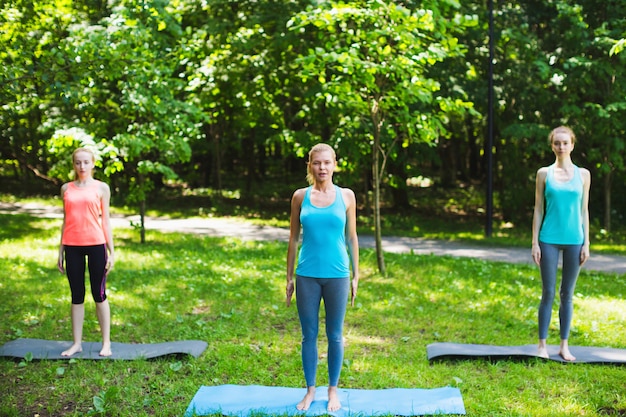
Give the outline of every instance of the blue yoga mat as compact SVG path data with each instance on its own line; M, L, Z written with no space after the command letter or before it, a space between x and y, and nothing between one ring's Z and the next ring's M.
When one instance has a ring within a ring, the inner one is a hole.
M338 389L342 407L339 411L332 413L327 412L327 387L317 387L316 398L307 412L296 410L296 406L307 391L303 388L272 387L255 385L242 386L238 385L221 385L219 386L203 386L198 390L186 411L185 417L202 416L213 414L242 417L259 414L287 416L299 415L316 416L329 414L339 417L358 415L365 417L382 415L409 416L441 414L466 414L460 389L449 387L430 389L384 389L380 390Z

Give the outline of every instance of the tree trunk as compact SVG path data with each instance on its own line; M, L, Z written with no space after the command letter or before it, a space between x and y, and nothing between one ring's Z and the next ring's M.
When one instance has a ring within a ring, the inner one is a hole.
M384 254L382 244L381 218L380 209L380 188L381 178L379 170L380 129L380 115L378 111L378 103L374 101L371 115L373 123L373 137L374 137L372 149L372 172L373 180L374 202L374 212L375 234L376 252L379 272L384 275L386 275L386 270L384 258Z
M374 140L373 153L372 172L374 179L373 183L374 199L374 211L375 233L376 252L379 272L384 275L386 274L384 255L382 244L381 218L380 209L380 191L379 168L379 157L377 145L378 141L377 139Z

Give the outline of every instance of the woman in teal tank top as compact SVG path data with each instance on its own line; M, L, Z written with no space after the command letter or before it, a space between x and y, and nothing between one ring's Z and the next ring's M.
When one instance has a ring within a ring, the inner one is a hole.
M298 410L307 411L315 398L317 361L318 357L317 346L320 304L323 299L326 315L326 331L328 342L328 412L335 412L342 408L337 389L344 354L343 327L349 292L352 306L357 293L359 274L359 249L356 228L356 198L352 190L334 185L332 178L336 162L336 156L333 148L325 144L319 144L310 149L307 180L311 186L295 190L291 201L290 234L287 258L286 304L290 304L295 289L298 314L302 329L302 360L307 389L305 396L296 406ZM302 245L298 254L298 246L302 229ZM294 286L294 273L296 281Z
M532 258L540 268L542 283L542 295L538 313L538 355L548 359L547 339L556 287L559 253L562 252L562 274L560 290L559 320L560 324L560 347L559 354L565 361L572 361L576 359L569 350L568 340L573 312L573 295L581 265L585 263L590 254L588 205L591 176L587 169L578 167L572 162L571 155L577 138L570 128L562 126L553 130L549 136L549 141L556 158L554 164L538 169L536 177L535 204L532 228Z

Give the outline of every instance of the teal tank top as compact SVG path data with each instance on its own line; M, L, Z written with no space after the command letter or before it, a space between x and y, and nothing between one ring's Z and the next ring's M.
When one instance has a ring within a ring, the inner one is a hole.
M544 195L545 199L545 213L539 236L539 241L550 244L568 244L575 245L584 243L582 212L583 180L579 169L576 165L573 177L570 181L564 182L557 181L554 177L554 164L548 168L546 179Z
M311 186L306 189L300 212L300 219L303 233L301 249L300 249L296 274L302 276L312 278L345 278L350 276L349 261L346 245L345 235L346 221L346 206L343 199L341 189L335 185L336 197L332 204L323 208L314 206L310 200Z

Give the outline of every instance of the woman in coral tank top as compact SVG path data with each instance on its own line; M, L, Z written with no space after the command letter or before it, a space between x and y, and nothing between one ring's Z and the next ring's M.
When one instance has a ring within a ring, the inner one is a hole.
M110 309L106 293L106 279L114 264L114 247L109 215L110 190L107 184L93 178L95 159L93 152L85 148L78 148L73 153L72 158L76 179L63 185L60 192L64 203L64 216L61 232L61 239L57 266L60 272L67 274L72 296L71 312L73 343L68 349L62 352L62 356L70 356L82 351L82 335L85 311L84 307L85 291L85 272L88 267L92 295L96 305L96 311L102 334L102 343L101 356L111 356L110 325Z

